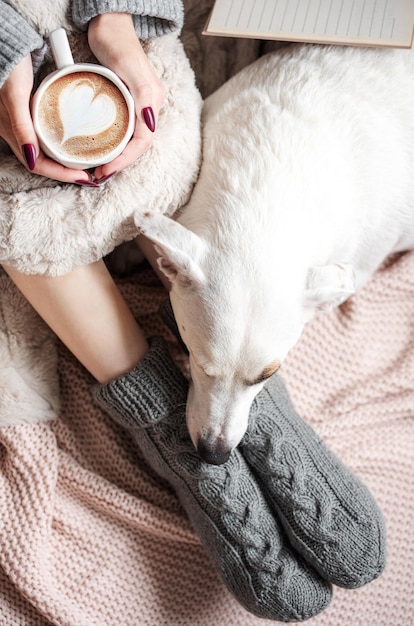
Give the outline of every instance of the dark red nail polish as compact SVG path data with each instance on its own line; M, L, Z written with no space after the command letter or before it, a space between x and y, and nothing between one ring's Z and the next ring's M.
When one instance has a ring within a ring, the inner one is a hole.
M96 187L100 186L94 181L84 180L75 180L74 182L79 185L87 186L92 187Z
M94 182L98 185L100 185L104 183L112 177L118 172L115 171L108 175L107 175L95 180Z
M142 115L145 123L151 132L155 132L155 130L156 126L154 113L152 107L146 107L142 109Z
M22 147L23 154L24 156L29 169L31 171L34 169L36 161L36 155L35 148L33 144L24 144Z

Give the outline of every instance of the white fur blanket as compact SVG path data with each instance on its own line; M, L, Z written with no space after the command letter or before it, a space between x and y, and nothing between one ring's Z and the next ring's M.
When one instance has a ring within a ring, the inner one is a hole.
M90 189L71 184L62 184L31 174L8 151L3 142L0 152L0 263L9 265L25 273L36 273L58 275L101 258L122 242L131 239L139 233L133 218L144 210L158 211L171 215L187 199L198 170L200 154L200 117L201 100L188 59L178 36L170 35L146 43L147 54L166 88L166 101L159 118L158 128L152 148L130 167L116 175L110 185L97 189ZM34 22L34 26L44 34L64 24L67 29L75 61L93 61L84 33L77 32L68 20L67 1L58 3L34 0L29 3L18 0L11 3ZM54 69L49 51L39 73L39 79Z
M218 579L172 490L147 467L132 440L91 402L90 388L94 381L45 326L4 274L0 273L0 626L259 626L268 622L251 616L234 601ZM352 591L336 589L331 607L308 623L317 626L407 626L412 623L414 536L412 520L414 516L414 252L390 258L362 292L335 311L321 315L310 324L281 371L298 410L372 490L385 515L388 533L388 559L385 574L368 586ZM198 168L200 99L185 50L195 71L197 86L205 97L234 72L273 46L256 41L204 38L200 35L211 0L189 1L182 43L173 36L151 44L155 63L167 84L168 95L158 138L151 152L101 190L86 190L52 183L29 174L4 152L1 158L0 259L24 271L58 274L99 257L124 239L135 236L134 212L149 208L173 213L190 192ZM156 310L166 294L149 270L139 269L117 283L147 334L164 334L177 355L177 345L162 324ZM48 30L64 19L66 2L21 1L33 20ZM180 109L184 93L188 99L184 111Z
M111 184L96 190L69 184L61 184L30 173L10 153L7 146L0 139L0 264L6 264L28 274L34 273L56 275L67 273L76 267L96 261L110 252L121 243L135 237L139 233L134 218L148 210L172 215L188 199L200 165L200 127L201 93L206 96L238 69L257 58L259 49L268 50L273 46L253 42L201 41L200 34L208 13L208 2L189 3L187 7L187 22L181 40L175 34L152 40L145 44L147 53L166 89L166 99L160 115L153 145L137 162L113 178ZM34 27L44 35L61 25L67 29L75 61L94 61L87 45L86 35L77 31L69 19L68 0L55 2L12 0L11 4L30 20ZM38 81L55 68L49 50L39 72ZM197 86L189 58L199 74Z

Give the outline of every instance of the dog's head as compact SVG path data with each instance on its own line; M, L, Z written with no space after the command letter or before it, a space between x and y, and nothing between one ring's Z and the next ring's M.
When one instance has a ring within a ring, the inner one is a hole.
M353 277L346 266L331 265L311 268L303 277L298 268L288 268L283 277L275 274L266 264L265 255L255 255L254 259L238 259L206 241L180 224L164 216L147 214L139 223L142 234L152 241L158 254L158 265L172 283L170 297L180 334L189 351L191 378L187 407L187 424L192 441L204 460L217 464L224 462L246 432L251 404L265 383L278 369L282 361L298 339L306 323L317 308L341 302L353 292Z

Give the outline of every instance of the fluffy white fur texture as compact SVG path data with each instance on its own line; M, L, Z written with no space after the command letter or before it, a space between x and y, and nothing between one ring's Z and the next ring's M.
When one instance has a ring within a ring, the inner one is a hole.
M304 327L317 310L339 304L361 287L389 254L414 248L414 51L296 45L268 55L241 71L206 100L203 111L203 162L195 188L177 223L160 215L137 216L144 233L155 242L160 254L159 265L172 282L171 300L182 337L189 348L192 380L187 407L187 421L194 445L223 452L237 445L246 430L250 405L266 379L277 368L299 338Z
M198 89L205 96L212 92L239 69L256 59L267 44L251 40L236 40L202 37L201 32L211 9L212 0L185 0L186 20L180 39L172 35L151 42L146 49L168 92L152 149L133 166L114 177L105 188L91 190L59 183L31 174L21 166L0 139L0 263L7 263L25 273L63 274L80 265L94 261L137 234L136 211L150 210L170 215L188 199L200 166L200 118L201 100ZM0 426L53 419L59 408L56 366L56 350L52 334L12 285L9 278L0 270ZM93 61L83 33L76 32L70 19L69 0L46 2L42 0L9 0L46 39L49 31L62 26L67 30L75 61ZM55 68L49 52L39 73L39 80ZM196 86L192 67L196 73Z
M150 40L146 45L147 54L164 84L167 93L152 148L134 164L111 179L111 184L98 189L90 189L71 184L63 184L32 174L19 164L3 142L0 147L0 263L9 265L24 273L38 273L52 275L64 274L79 266L94 262L111 251L120 243L131 239L139 233L133 217L137 212L148 210L172 215L188 198L199 169L200 157L200 120L201 98L195 83L194 75L181 42L176 35L169 35L158 39ZM69 18L68 0L52 3L41 0L14 0L11 4L30 20L35 28L46 36L51 30L63 26L67 29L75 61L94 61L87 44L85 33L75 32ZM40 78L54 69L50 51L39 73Z
M49 420L57 417L59 409L59 385L57 369L57 353L54 335L23 297L1 268L0 271L0 426Z

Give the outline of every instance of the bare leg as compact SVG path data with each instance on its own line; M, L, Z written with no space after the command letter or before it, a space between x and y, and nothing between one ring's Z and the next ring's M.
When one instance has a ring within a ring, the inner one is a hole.
M39 314L68 348L99 382L106 383L129 371L140 361L147 351L148 345L144 336L102 260L92 264L75 270L68 274L57 277L50 277L38 275L26 275L8 267L3 267L19 289Z

